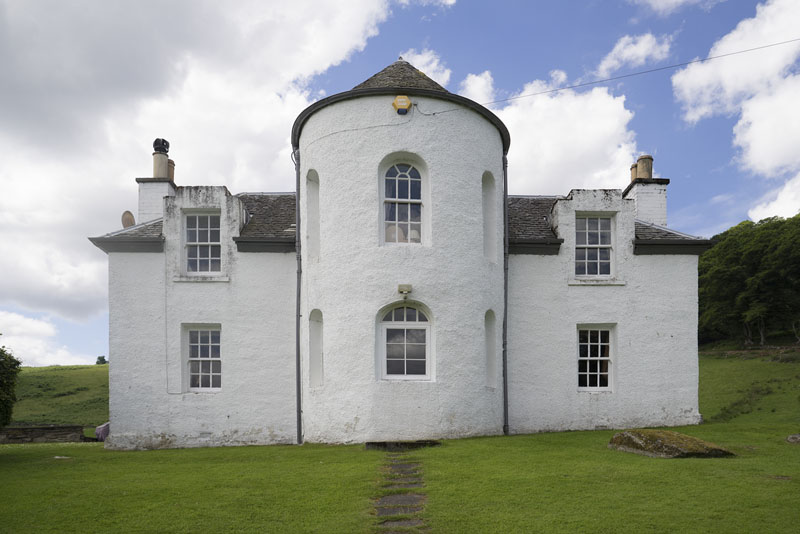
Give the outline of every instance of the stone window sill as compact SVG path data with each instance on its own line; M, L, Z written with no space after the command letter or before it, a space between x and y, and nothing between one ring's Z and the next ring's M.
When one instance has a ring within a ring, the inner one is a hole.
M173 278L173 282L229 282L229 276L189 276L181 275Z
M626 282L621 280L613 279L575 279L568 281L568 286L625 286Z

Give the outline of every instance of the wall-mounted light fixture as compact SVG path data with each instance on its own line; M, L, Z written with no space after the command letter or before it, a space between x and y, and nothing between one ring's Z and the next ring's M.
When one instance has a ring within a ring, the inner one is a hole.
M404 300L407 299L408 295L412 292L412 285L410 284L399 284L398 287L398 292L402 295Z

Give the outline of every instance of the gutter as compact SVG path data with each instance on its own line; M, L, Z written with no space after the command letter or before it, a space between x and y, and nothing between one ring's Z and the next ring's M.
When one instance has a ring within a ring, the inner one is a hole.
M711 240L699 239L634 239L634 255L699 255L711 248L712 244Z
M509 241L508 208L508 161L505 152L503 158L503 166L504 196L503 207L504 229L504 300L502 342L502 368L503 390L503 435L509 435L508 390L507 349L507 336L508 326L507 322L508 306Z
M297 266L296 297L296 317L295 332L296 354L296 409L297 445L303 444L302 419L301 374L301 344L300 337L301 315L301 293L302 271L301 248L301 226L300 203L300 155L299 146L295 146L292 155L295 164L296 176L296 201L295 246Z

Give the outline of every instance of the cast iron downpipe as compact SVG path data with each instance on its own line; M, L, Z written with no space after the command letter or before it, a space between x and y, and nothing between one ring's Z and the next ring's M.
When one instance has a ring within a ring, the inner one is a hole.
M295 164L296 176L296 217L295 228L296 236L295 241L297 269L296 294L296 322L295 326L296 358L296 414L297 436L297 444L303 444L302 421L301 386L301 345L300 338L301 316L301 291L302 271L301 248L301 226L300 203L300 157L299 146L293 150L292 157Z
M503 179L504 183L503 198L504 240L504 304L503 319L502 342L502 367L503 389L503 431L504 435L509 435L508 390L507 347L507 325L508 303L508 284L509 262L509 240L508 217L508 164L507 155L503 154Z

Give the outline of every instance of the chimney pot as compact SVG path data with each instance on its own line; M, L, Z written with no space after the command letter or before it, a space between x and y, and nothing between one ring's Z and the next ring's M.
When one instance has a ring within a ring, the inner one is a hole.
M170 177L168 152L169 148L169 141L159 138L153 142L153 147L155 151L153 154L153 178L164 178L166 179Z
M638 158L636 165L636 177L642 179L652 179L653 163L653 157L650 155L643 155Z
M637 169L638 167L636 163L633 163L630 168L631 181L635 180L637 177Z

